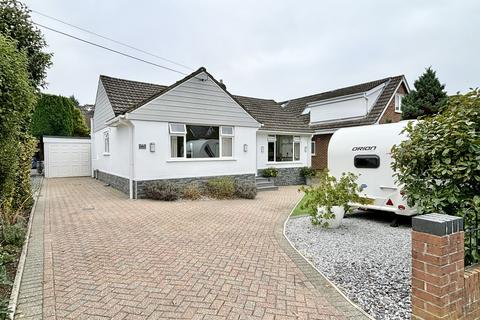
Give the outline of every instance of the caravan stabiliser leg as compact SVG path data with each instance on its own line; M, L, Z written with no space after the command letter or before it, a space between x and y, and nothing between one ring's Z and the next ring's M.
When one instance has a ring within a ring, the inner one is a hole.
M399 225L399 217L395 216L391 223L390 224L391 227L398 227Z

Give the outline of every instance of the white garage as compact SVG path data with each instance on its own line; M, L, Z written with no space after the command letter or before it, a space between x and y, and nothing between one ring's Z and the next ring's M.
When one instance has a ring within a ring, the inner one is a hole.
M60 177L66 177L91 176L91 142L90 138L64 137L43 137L44 149L44 165L45 177L49 178Z

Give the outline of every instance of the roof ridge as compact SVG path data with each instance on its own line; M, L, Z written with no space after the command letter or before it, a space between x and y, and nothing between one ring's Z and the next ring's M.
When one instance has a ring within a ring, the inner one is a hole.
M249 96L245 96L241 95L233 94L235 97L251 99L263 100L268 101L272 101L278 104L281 104L275 100L276 99L264 98L260 98Z
M150 85L167 87L169 85L166 85L155 83L148 82L135 80L126 79L122 78L114 77L106 75L102 75L102 73L99 77L101 78L99 79L106 78L116 80L126 81L130 82L134 82L136 83Z
M296 100L308 98L324 94L342 90L349 89L354 87L361 86L376 82L386 82L391 79L394 78L398 77L402 77L405 75L399 75L395 76L391 76L374 80L364 82L355 84L330 90L308 95L290 99L280 102L278 102L282 104L288 102Z

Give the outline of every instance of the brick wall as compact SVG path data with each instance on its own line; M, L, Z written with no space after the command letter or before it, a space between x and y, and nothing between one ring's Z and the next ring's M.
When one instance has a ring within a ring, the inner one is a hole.
M393 98L389 105L387 107L384 113L381 117L379 121L380 124L388 123L392 123L399 122L401 119L401 113L399 113L395 112L395 98ZM407 92L405 87L403 83L402 84L398 89L396 93L405 94Z
M332 136L332 134L324 134L322 135L315 135L313 138L316 144L316 149L315 156L312 156L312 167L315 169L324 169L328 167L328 148L329 142Z
M435 214L413 217L412 225L412 319L426 320L447 319L480 319L480 266L475 267L464 270L464 243L463 220L458 217Z

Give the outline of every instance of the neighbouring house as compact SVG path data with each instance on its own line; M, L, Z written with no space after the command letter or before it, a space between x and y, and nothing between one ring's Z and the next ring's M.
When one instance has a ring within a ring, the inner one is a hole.
M330 91L281 102L284 109L292 113L314 132L311 149L312 153L312 167L316 169L323 169L328 168L328 147L330 139L333 133L340 128L364 125L370 125L397 122L401 120L401 102L405 94L409 92L408 84L404 76L399 75Z
M95 177L128 194L133 198L142 198L145 183L151 181L171 181L181 185L195 181L204 181L213 177L230 176L237 181L254 184L258 171L268 167L279 168L279 174L275 181L277 185L304 183L299 168L311 165L310 144L313 131L306 124L273 100L236 96L230 94L223 83L219 82L202 67L175 84L167 86L100 76L96 98L92 133L92 166Z

